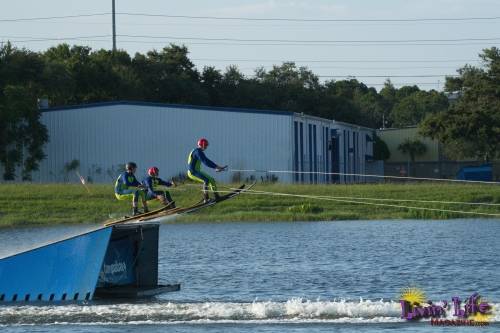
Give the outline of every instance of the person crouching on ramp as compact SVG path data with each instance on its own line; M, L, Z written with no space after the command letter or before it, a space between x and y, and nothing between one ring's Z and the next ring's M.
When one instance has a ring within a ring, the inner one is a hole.
M165 191L156 190L155 187L162 185L168 187L173 186L177 186L173 180L169 181L165 181L159 177L159 169L156 167L152 167L148 169L148 175L142 182L147 191L146 196L146 200L151 200L155 199L159 200L162 204L171 208L176 208L175 203L172 198L169 192L165 190Z
M115 183L115 195L118 200L127 200L132 199L133 213L133 217L140 214L137 207L139 198L141 198L145 214L149 210L145 199L145 194L143 190L143 185L136 179L135 174L137 167L136 163L132 162L128 162L125 167L126 171L121 174L117 179Z
M201 138L197 142L198 147L191 151L188 158L188 170L187 174L189 178L195 181L203 183L203 199L205 203L210 202L208 191L209 188L214 194L215 200L219 199L219 195L217 192L217 188L215 180L212 177L201 171L201 163L205 164L207 167L215 169L217 173L224 170L228 167L226 166L220 166L210 160L206 156L204 152L207 148L209 144L207 139Z

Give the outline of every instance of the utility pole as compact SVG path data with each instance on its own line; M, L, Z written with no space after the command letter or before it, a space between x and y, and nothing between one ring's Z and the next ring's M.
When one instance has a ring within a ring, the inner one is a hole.
M113 52L116 51L116 33L115 16L115 0L112 0L112 30L113 38Z

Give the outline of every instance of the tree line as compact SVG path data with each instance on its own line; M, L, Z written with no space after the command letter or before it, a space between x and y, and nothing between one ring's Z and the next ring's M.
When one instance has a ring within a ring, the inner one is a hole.
M22 179L30 179L30 173L38 167L38 163L43 157L43 144L48 140L47 131L39 121L40 113L37 107L37 98L47 97L51 106L59 106L117 100L131 100L196 105L285 110L356 124L372 128L413 126L421 123L425 124L425 134L449 143L451 152L461 150L455 147L476 144L467 140L476 140L472 133L458 145L451 143L452 134L442 135L442 129L464 119L459 119L465 109L475 115L481 110L489 114L483 106L498 103L498 81L490 82L490 70L498 72L500 65L498 49L493 48L480 55L488 62L486 69L466 66L460 70L460 78L447 78L446 91L458 91L464 93L458 102L450 104L444 92L420 90L417 86L405 86L398 89L388 80L379 92L356 79L320 81L319 77L306 67L300 67L292 62L285 62L266 71L263 67L255 69L255 75L247 77L234 65L228 66L223 72L210 65L199 71L189 58L187 47L171 44L160 50L153 50L144 54L136 53L133 57L124 51L94 50L86 46L61 44L40 52L17 48L7 43L0 47L0 162L4 167L4 179L13 179L16 167L22 167ZM481 150L487 151L490 157L498 152L498 138L496 145L486 144ZM487 100L463 101L469 98L476 98L484 92L490 96ZM488 84L497 84L497 92L492 88L483 91ZM497 132L484 130L481 135L486 136ZM484 105L471 109L471 105ZM481 126L479 118L476 126Z

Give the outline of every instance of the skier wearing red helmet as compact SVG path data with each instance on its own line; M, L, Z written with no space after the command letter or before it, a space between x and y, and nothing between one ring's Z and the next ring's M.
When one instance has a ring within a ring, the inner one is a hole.
M220 166L215 163L206 157L204 152L207 148L209 144L207 139L202 138L197 141L198 148L193 149L190 153L188 159L188 170L187 174L189 178L195 181L203 183L203 198L205 202L209 201L208 189L214 192L215 199L216 201L219 197L215 180L210 176L202 171L201 170L201 163L205 164L207 167L215 169L217 173L224 170L228 167L226 166Z
M169 181L165 181L159 177L159 169L156 167L152 167L148 169L148 176L144 178L143 182L142 182L147 191L146 194L146 200L151 200L156 199L166 206L170 206L170 208L175 208L175 203L172 198L169 192L165 190L163 191L154 189L158 186L162 185L168 187L173 186L177 186L173 180Z

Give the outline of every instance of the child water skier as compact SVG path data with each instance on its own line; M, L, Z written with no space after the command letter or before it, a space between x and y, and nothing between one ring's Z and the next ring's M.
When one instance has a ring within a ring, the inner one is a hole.
M152 167L148 169L148 175L143 181L143 185L147 191L146 196L146 200L151 200L156 199L166 206L170 206L170 208L176 208L175 203L172 199L170 193L166 190L161 191L154 188L161 185L168 187L172 186L177 187L173 180L169 181L165 181L158 177L159 175L159 169L156 167Z

